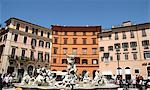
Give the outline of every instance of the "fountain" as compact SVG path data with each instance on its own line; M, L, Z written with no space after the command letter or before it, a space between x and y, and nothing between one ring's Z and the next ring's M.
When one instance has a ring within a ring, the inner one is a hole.
M75 63L74 55L67 55L66 54L68 63L67 67L67 71L63 76L62 74L63 78L61 81L56 81L56 77L54 73L53 72L49 70L44 67L36 69L35 68L34 75L32 75L26 74L23 78L21 83L17 84L15 84L15 87L20 87L26 89L24 88L37 89L50 89L54 90L59 89L80 89L78 90L85 89L94 89L92 90L99 89L104 89L117 90L118 86L118 85L108 83L107 79L103 76L100 76L100 74L98 70L95 72L95 76L93 80L91 80L89 76L89 72L86 72L83 77L83 81L79 81L77 77L76 71L77 71Z

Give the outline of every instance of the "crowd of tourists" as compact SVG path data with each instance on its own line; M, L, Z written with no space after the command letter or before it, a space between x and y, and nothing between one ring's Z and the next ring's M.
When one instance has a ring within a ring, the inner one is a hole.
M119 85L121 89L122 88L140 88L138 89L142 90L143 86L146 90L146 88L150 88L150 80L149 76L148 79L144 80L142 76L140 75L135 75L137 76L133 79L122 79L122 77L117 77L115 81L115 83Z

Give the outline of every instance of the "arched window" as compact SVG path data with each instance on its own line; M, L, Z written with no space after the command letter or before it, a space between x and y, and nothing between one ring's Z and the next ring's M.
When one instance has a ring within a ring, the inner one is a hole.
M50 42L46 42L46 46L44 47L49 48L50 48Z
M32 39L31 44L32 46L36 46L36 39Z
M44 47L44 41L40 40L39 41L39 46Z

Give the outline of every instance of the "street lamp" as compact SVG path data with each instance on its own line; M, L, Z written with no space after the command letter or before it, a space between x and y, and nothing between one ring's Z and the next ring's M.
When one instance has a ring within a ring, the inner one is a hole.
M120 57L117 49L117 66L118 74L118 78L119 80L120 72L121 67L120 69L120 64L119 60L120 62Z

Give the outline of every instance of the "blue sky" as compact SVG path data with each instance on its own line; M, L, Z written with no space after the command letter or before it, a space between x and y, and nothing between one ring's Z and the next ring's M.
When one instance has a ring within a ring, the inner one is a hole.
M122 23L123 21L127 21L129 20L133 22L133 23L137 23L150 22L150 0L0 0L0 21L3 25L4 27L4 21L5 21L11 17L14 17L22 19L30 22L36 24L49 28L51 24L68 25L100 25L104 28L109 28L113 25L118 25Z

